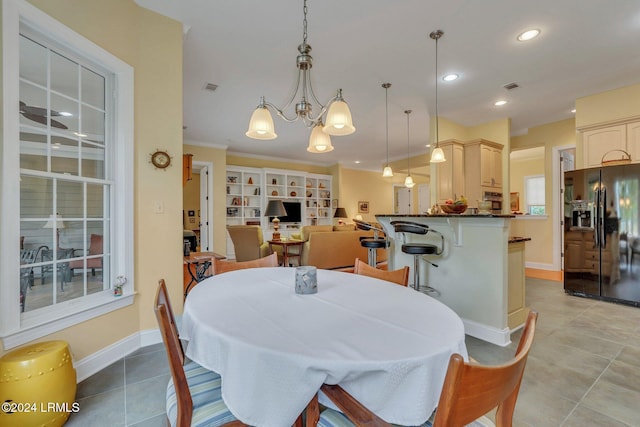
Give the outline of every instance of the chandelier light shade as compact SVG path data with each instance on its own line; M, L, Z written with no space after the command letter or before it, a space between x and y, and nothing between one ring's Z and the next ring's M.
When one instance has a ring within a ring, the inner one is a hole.
M404 112L407 116L407 172L407 176L404 183L405 187L409 188L413 188L415 184L411 176L410 171L410 151L409 144L410 146L409 128L410 130L409 123L409 118L412 110L405 110Z
M331 142L330 136L323 131L323 126L321 121L313 129L310 136L307 151L313 153L326 153L332 151L334 148Z
M313 59L310 54L312 48L307 42L307 0L303 2L303 41L298 47L299 54L296 59L296 63L298 70L298 75L295 90L283 108L279 108L262 97L258 106L251 117L246 135L251 138L264 140L277 138L270 110L271 109L286 122L294 122L300 119L304 122L305 126L312 129L312 133L317 130L327 135L342 136L351 134L355 132L349 107L342 95L342 89L338 89L336 95L323 105L317 98L312 86L311 71ZM321 150L322 145L317 143L318 150L311 150L313 139L312 135L308 151L315 153L324 153L333 150L329 140L328 148ZM285 110L292 105L295 105L294 115L287 116ZM294 103L297 95L300 95L299 100Z
M435 54L435 123L435 147L431 153L430 163L438 163L445 162L446 160L443 150L439 146L438 123L439 119L438 112L438 41L444 34L442 30L437 30L430 33L430 38L434 40L436 45Z
M385 115L386 121L385 119L386 127L386 165L383 170L383 177L393 177L393 173L392 169L389 165L389 142L388 119L388 88L392 85L389 83L383 83L382 86L385 90Z
M260 104L252 114L249 125L249 128L245 135L254 139L269 140L274 139L278 136L275 132L273 120L271 115L265 104L264 97L261 97Z

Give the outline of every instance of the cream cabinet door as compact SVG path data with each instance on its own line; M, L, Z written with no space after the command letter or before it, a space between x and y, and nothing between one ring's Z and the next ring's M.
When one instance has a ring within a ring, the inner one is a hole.
M486 145L481 145L481 185L484 186L497 188L498 187L502 187L502 150Z
M454 200L458 197L464 195L464 149L462 144L454 143L446 144L440 143L440 148L442 148L445 155L446 161L442 163L437 163L437 203L442 204L448 199Z
M583 133L583 167L597 167L601 166L603 156L608 152L612 150L626 150L626 139L627 125L623 124L604 128L587 131Z
M640 121L635 123L631 123L626 125L627 127L626 131L627 135L627 151L630 155L632 162L640 162Z

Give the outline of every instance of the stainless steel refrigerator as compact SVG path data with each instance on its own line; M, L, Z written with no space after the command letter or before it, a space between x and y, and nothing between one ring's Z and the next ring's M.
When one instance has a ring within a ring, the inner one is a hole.
M564 211L564 290L570 294L619 302L640 307L640 164L621 165L584 169L565 172Z

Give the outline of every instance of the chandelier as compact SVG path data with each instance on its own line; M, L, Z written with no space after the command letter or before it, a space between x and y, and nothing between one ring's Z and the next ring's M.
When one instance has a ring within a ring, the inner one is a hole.
M430 38L435 40L436 45L435 56L435 111L436 115L435 120L435 149L432 151L430 161L432 163L436 163L445 162L446 160L443 150L438 145L439 141L438 130L438 84L438 41L444 34L442 30L437 30L430 33Z
M303 2L303 41L298 47L298 54L296 60L298 74L295 91L282 109L267 101L264 96L260 98L260 102L251 117L246 135L254 139L268 140L277 138L270 109L287 122L294 122L301 118L307 128L312 128L307 151L315 153L324 153L333 150L330 139L330 135L339 136L351 134L355 132L349 108L342 96L342 89L338 89L337 94L324 105L317 98L312 87L311 78L312 58L310 54L312 48L307 42L307 0ZM301 96L295 104L294 116L287 116L284 111L291 106L299 92ZM313 103L317 104L318 112L314 115Z

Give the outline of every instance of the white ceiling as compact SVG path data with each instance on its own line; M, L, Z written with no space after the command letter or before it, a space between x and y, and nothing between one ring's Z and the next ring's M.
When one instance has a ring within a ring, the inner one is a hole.
M335 150L325 154L311 154L306 151L309 132L300 122L288 123L273 115L278 139L258 142L245 136L249 118L261 95L280 106L287 100L295 84L297 47L302 41L302 0L135 0L140 5L183 22L184 30L184 140L228 146L229 151L323 164L342 163L350 167L380 171L386 160L384 82L389 82L389 153L391 161L407 157L407 123L404 109L411 109L410 152L412 156L427 152L429 114L435 115L435 43L428 34L439 28L445 33L439 42L438 77L450 72L460 73L461 79L450 83L438 80L439 116L469 127L510 116L513 135L524 134L531 127L569 118L577 98L640 82L640 2L636 0L445 0L308 0L308 43L312 46L314 91L324 103L341 87L351 108L356 132L349 136L331 137ZM525 43L516 41L516 35L529 27L542 29L541 37ZM510 101L505 107L493 107L493 102L501 97ZM521 87L508 92L502 85L516 81ZM220 85L215 92L204 90L206 82Z

